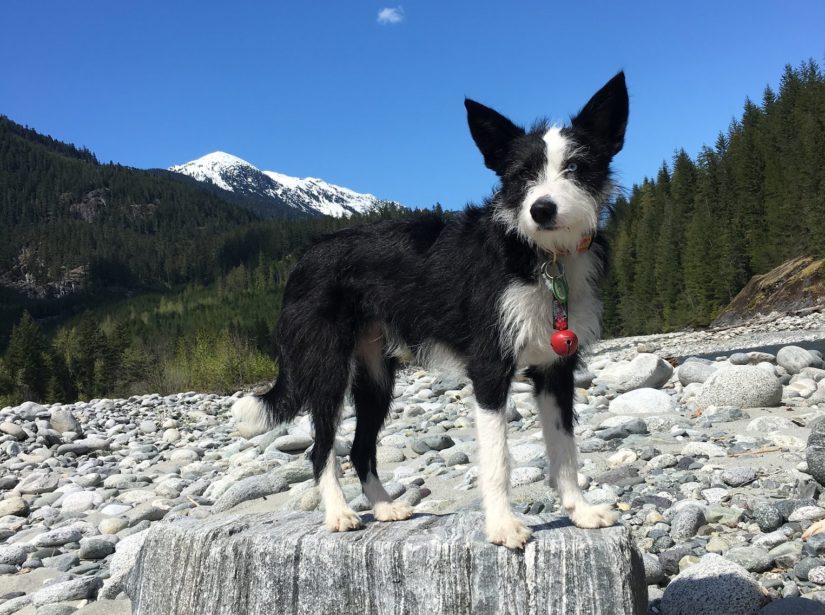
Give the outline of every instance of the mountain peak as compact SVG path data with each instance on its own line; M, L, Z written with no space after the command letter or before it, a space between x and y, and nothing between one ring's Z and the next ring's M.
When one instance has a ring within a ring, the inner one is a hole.
M243 159L223 151L215 151L187 163L170 167L170 171L183 174L200 181L214 185L224 190L253 198L272 201L274 208L288 207L310 215L324 214L335 217L348 216L354 213L363 213L379 206L380 200L372 194L358 192L332 184L318 178L308 177L303 179L272 171L262 171Z
M238 165L243 166L254 166L249 162L231 154L221 151L214 151L199 158L187 164L197 163L229 166L234 166Z

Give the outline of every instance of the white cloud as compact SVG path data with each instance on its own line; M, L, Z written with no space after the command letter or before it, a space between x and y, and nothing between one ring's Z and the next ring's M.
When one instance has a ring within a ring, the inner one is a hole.
M401 22L404 18L404 11L403 7L399 5L398 7L393 8L389 7L383 8L378 12L377 18L378 24L396 24Z

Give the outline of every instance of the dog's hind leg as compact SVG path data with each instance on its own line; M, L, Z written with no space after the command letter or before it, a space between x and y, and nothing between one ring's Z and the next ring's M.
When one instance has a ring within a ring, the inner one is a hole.
M338 464L334 449L334 440L347 387L349 383L351 367L351 352L346 348L337 349L332 345L324 347L329 365L319 366L313 386L306 394L308 407L310 408L315 432L315 440L311 453L314 473L325 510L325 523L328 529L333 532L353 530L362 527L361 519L348 505L338 479Z
M376 443L378 434L385 420L390 408L397 361L394 357L384 357L382 341L380 335L366 335L359 344L356 372L352 385L352 393L357 419L355 435L350 456L362 485L363 492L372 504L375 518L380 521L391 521L408 519L412 514L412 508L405 503L393 501L382 484L377 474Z
M506 403L513 369L502 369L502 364L492 363L469 365L468 372L473 382L477 402L476 417L479 457L479 478L485 517L486 536L490 542L515 549L524 547L532 532L513 514L510 504L510 471L507 438Z
M536 400L550 467L550 473L563 506L575 526L582 528L608 527L615 524L619 514L606 505L592 505L587 502L578 484L578 472L577 451L573 430L575 416L573 406L575 360L558 363L548 368L539 369L533 368L530 374L534 382Z

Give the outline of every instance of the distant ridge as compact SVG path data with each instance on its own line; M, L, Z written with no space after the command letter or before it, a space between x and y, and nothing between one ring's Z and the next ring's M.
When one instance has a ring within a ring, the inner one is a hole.
M299 178L272 171L261 170L239 157L220 151L216 151L184 164L172 166L168 170L213 186L219 189L256 200L259 204L270 202L274 213L286 207L297 213L307 215L326 215L336 217L348 217L353 214L362 214L378 208L383 202L372 194L358 192L332 184L318 178Z

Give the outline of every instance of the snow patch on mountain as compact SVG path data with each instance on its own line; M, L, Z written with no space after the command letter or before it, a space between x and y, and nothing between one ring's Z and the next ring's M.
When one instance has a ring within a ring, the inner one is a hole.
M329 183L319 178L299 178L272 171L262 171L243 159L227 153L218 151L181 165L170 166L170 171L187 175L199 181L212 184L224 190L249 196L269 199L280 205L285 205L308 214L318 213L336 217L348 216L354 213L364 213L379 206L381 202L375 195L362 193Z

